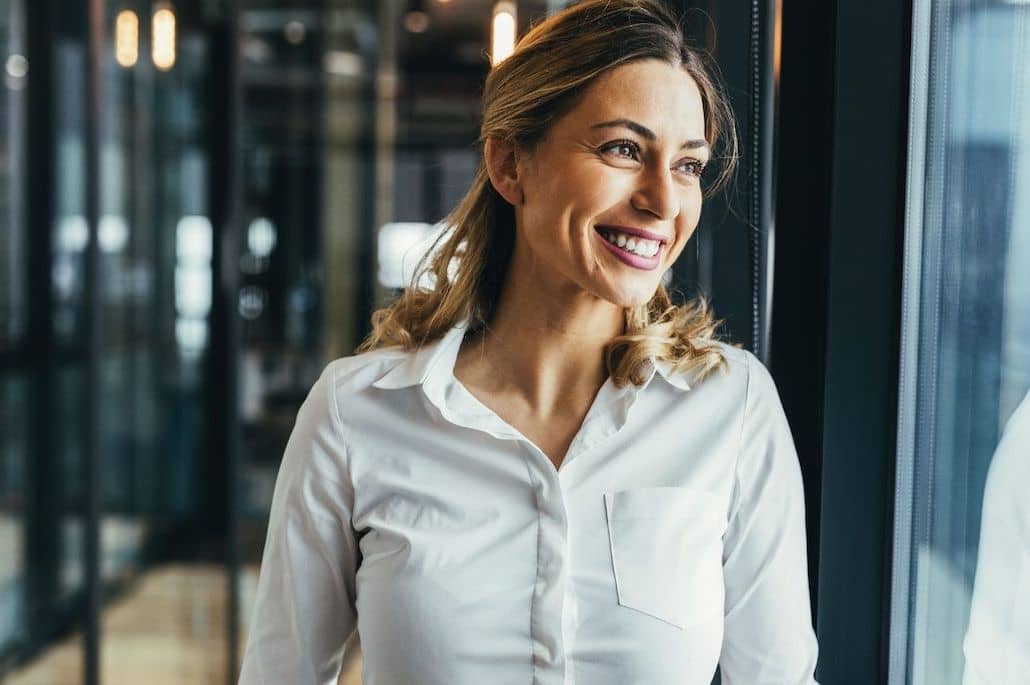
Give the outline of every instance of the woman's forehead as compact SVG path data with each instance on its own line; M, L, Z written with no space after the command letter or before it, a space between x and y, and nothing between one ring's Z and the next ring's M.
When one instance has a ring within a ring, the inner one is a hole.
M635 122L653 132L657 138L704 138L704 109L700 92L692 77L682 67L657 60L642 60L617 67L601 75L586 91L583 97L569 113L572 125L593 127L600 122L624 120Z

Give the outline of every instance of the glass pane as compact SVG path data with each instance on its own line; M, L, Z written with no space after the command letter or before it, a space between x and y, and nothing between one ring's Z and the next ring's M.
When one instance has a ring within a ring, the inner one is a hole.
M210 437L217 428L206 421L206 391L216 238L208 214L209 119L211 70L225 66L211 64L206 15L179 5L138 1L108 4L103 65L99 246L101 263L100 289L103 311L103 346L100 365L101 515L101 578L113 597L103 608L101 671L104 683L218 684L226 682L227 587L219 503L227 496L214 477L225 462ZM168 52L154 49L171 36Z
M0 57L4 62L4 86L0 88L0 162L0 352L11 346L25 332L27 294L24 289L26 278L25 267L27 259L24 225L24 201L25 87L27 83L27 61L24 48L24 32L21 2L2 0L0 4Z
M1012 438L998 446L1005 431L1027 434L1030 411L1015 412L1030 387L1030 212L1030 62L1030 6L1024 3L962 2L917 3L917 36L921 11L926 18L927 70L913 75L914 89L928 82L926 121L914 120L913 134L921 147L911 152L926 165L910 172L910 222L907 249L905 336L913 342L903 356L895 583L895 623L892 628L892 683L943 685L951 683L1022 682L1030 671L1030 608L1021 619L1019 607L1030 607L1030 540L1009 520L981 516L984 510L1021 509L1026 518L1025 494L1030 484L1030 471L1022 466L1022 483L987 476L1011 460ZM992 625L970 631L971 607ZM988 530L1002 545L981 547ZM1026 465L1026 443L1017 459Z
M24 169L26 59L24 53L24 31L21 2L0 0L0 57L5 63L4 86L0 88L0 125L4 133L0 138L0 289L0 355L24 344L28 293L25 289L27 252L22 198ZM28 405L27 386L23 377L0 365L0 452L0 653L6 651L18 638L25 621L26 581L27 564L24 553L26 468L28 456Z
M84 69L85 55L82 39L62 36L55 48L54 87L61 94L56 99L56 168L52 246L53 258L51 269L53 296L52 318L55 336L59 344L64 346L83 345L85 312L85 251L88 244L88 226L85 216L85 200L83 187L84 159L84 110L85 96L81 75Z
M8 416L0 417L0 441L5 447L21 444L20 463L5 462L5 488L17 487L17 495L5 490L5 503L19 502L24 512L19 551L0 550L0 558L24 564L25 603L14 627L18 644L3 682L17 685L82 682L83 642L76 630L81 618L81 600L84 587L83 506L83 446L82 399L84 361L77 335L81 335L83 278L81 256L87 235L81 218L82 190L81 144L84 102L81 75L84 63L83 37L72 20L52 29L50 45L51 73L46 75L39 66L24 73L25 86L53 89L53 130L44 133L53 139L54 195L50 209L53 223L28 226L25 206L11 213L11 231L0 236L21 242L21 266L9 292L0 285L0 301L10 293L24 308L31 301L44 304L42 314L53 322L54 354L47 354L50 332L37 320L33 330L17 341L21 347L6 395ZM51 252L50 269L43 274L27 273L28 247ZM23 43L26 39L26 3L4 3L20 26L14 34ZM2 143L23 139L18 155L28 155L26 132L35 122L23 120L20 132ZM44 294L25 291L27 284L50 277L53 292ZM30 189L24 185L25 170L22 162L17 202L26 203ZM18 160L4 158L10 169Z
M23 379L0 375L0 424L8 428L0 432L0 650L17 639L25 621L26 590L25 586L26 562L24 555L24 522L26 479L24 471L28 456L27 432L28 418L27 386Z

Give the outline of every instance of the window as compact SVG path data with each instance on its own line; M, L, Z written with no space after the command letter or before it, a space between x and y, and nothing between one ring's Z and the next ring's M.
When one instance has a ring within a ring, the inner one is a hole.
M968 626L979 548L986 479L1003 430L1030 386L1030 171L1030 11L1028 2L922 1L914 4L912 95L900 386L890 682L941 685L963 682L963 643Z

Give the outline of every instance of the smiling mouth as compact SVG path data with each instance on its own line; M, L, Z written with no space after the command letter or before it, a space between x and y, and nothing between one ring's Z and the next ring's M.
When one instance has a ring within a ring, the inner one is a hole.
M612 245L627 253L646 259L651 259L657 255L664 243L663 240L647 238L637 234L621 231L612 227L597 226L596 230L602 238Z

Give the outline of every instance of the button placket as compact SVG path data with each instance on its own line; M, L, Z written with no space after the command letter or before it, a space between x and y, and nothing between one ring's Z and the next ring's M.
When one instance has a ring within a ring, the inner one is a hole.
M533 653L535 685L566 685L568 669L565 635L564 611L568 565L566 554L568 539L568 523L564 499L558 473L544 454L531 444L525 443L527 461L538 513L537 573L532 602L531 636Z
M572 685L575 681L575 665L570 653L574 650L575 629L578 623L578 599L576 593L571 571L573 560L571 553L571 546L566 537L566 572L562 579L562 583L564 591L563 602L562 627L563 640L566 658L565 685Z

